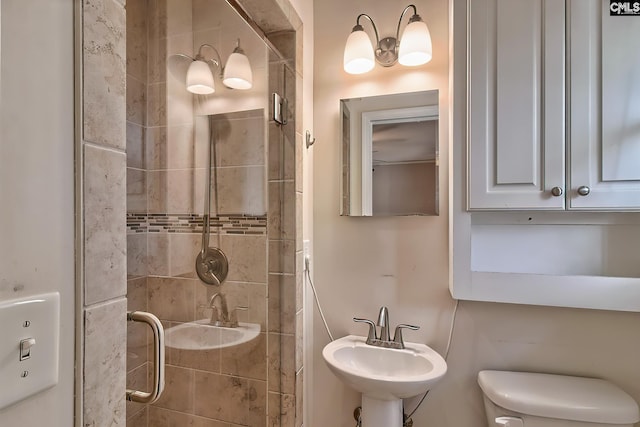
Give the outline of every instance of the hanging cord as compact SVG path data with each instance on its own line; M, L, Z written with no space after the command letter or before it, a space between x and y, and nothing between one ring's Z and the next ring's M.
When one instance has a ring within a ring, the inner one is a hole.
M318 297L317 292L314 285L310 275L310 265L309 258L305 256L305 266L306 274L312 290L314 297L315 302L325 327L325 329L330 339L330 341L334 341L333 335L331 333L322 309Z
M449 352L450 351L453 334L459 302L457 299L454 308L450 328L449 334L444 356L445 362L448 358ZM421 405L430 391L426 391L419 402L415 408L409 414L404 416L404 420L405 426L407 422L411 421L411 417L417 410Z

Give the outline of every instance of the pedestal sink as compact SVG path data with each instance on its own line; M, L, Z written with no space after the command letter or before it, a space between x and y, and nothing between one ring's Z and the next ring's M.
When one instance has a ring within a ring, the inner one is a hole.
M329 343L323 350L322 354L329 368L341 381L362 394L362 427L403 427L403 414L402 399L419 395L429 390L446 373L447 367L445 360L431 348L422 344L405 342L405 349L393 349L367 345L365 337L350 335Z

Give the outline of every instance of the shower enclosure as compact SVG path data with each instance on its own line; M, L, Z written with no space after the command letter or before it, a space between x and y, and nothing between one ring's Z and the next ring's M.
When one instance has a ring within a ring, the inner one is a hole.
M166 331L197 321L206 324L211 317L210 301L215 294L222 294L230 312L238 306L237 319L240 323L257 325L259 333L247 342L231 346L209 345L186 347L166 342L166 387L160 399L151 405L127 402L127 426L298 426L302 424L302 322L301 273L295 270L302 251L299 229L300 190L299 175L301 144L296 144L296 83L295 58L287 57L286 52L296 52L295 27L266 36L239 2L219 0L128 0L126 6L127 46L127 309L147 311L159 317ZM247 91L225 88L220 78L221 69L212 65L216 91L209 95L194 95L186 90L184 64L175 59L182 54L194 57L203 43L216 47L224 63L236 46L239 38L253 70L253 87ZM145 326L128 324L127 388L147 391L152 371L151 339ZM196 275L196 258L202 250L202 232L206 221L210 225L209 246L221 249L228 260L228 274L222 285L207 285ZM287 99L284 125L273 120L273 93ZM211 189L210 217L203 218L207 189ZM207 172L209 149L213 163ZM271 25L266 17L261 27Z

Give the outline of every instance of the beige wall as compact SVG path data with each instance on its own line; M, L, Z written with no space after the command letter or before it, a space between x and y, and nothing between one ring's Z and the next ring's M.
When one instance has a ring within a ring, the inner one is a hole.
M65 0L3 1L1 5L2 29L0 141L0 301L28 297L39 293L60 292L61 314L59 381L54 387L0 410L0 426L38 426L67 427L73 425L74 345L74 214L73 32L73 3ZM2 381L0 387L10 387Z
M418 1L416 7L430 28L434 45L433 62L414 70L398 66L388 69L377 68L363 76L350 76L342 71L342 54L345 41L360 12L371 14L382 36L393 34L404 3L365 1L357 3L327 0L315 3L314 112L318 142L314 150L313 200L314 278L321 302L334 336L338 337L351 333L364 334L363 326L352 323L353 315L374 319L381 305L388 305L393 325L401 322L421 325L421 331L406 334L404 339L426 343L444 354L454 303L448 292L448 137L448 4L444 1ZM477 371L488 368L538 371L603 377L615 382L640 401L640 372L638 365L640 314L469 302L460 303L448 364L450 370L413 417L414 426L475 427L486 425L480 391L476 383ZM440 195L440 216L431 218L346 218L338 216L339 206L340 146L339 99L427 89L440 89ZM327 369L320 354L328 339L316 310L313 326L313 387L307 399L313 401L310 427L330 426L353 427L352 410L360 404L360 396L340 383ZM407 409L412 410L415 402L407 402Z

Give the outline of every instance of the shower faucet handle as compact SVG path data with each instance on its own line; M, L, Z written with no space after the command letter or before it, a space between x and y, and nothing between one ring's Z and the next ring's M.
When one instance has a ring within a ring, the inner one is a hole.
M354 317L353 319L355 323L356 322L365 323L369 325L369 329L367 338L366 342L367 344L371 344L375 341L377 340L376 331L376 326L374 322L370 320L361 318Z

